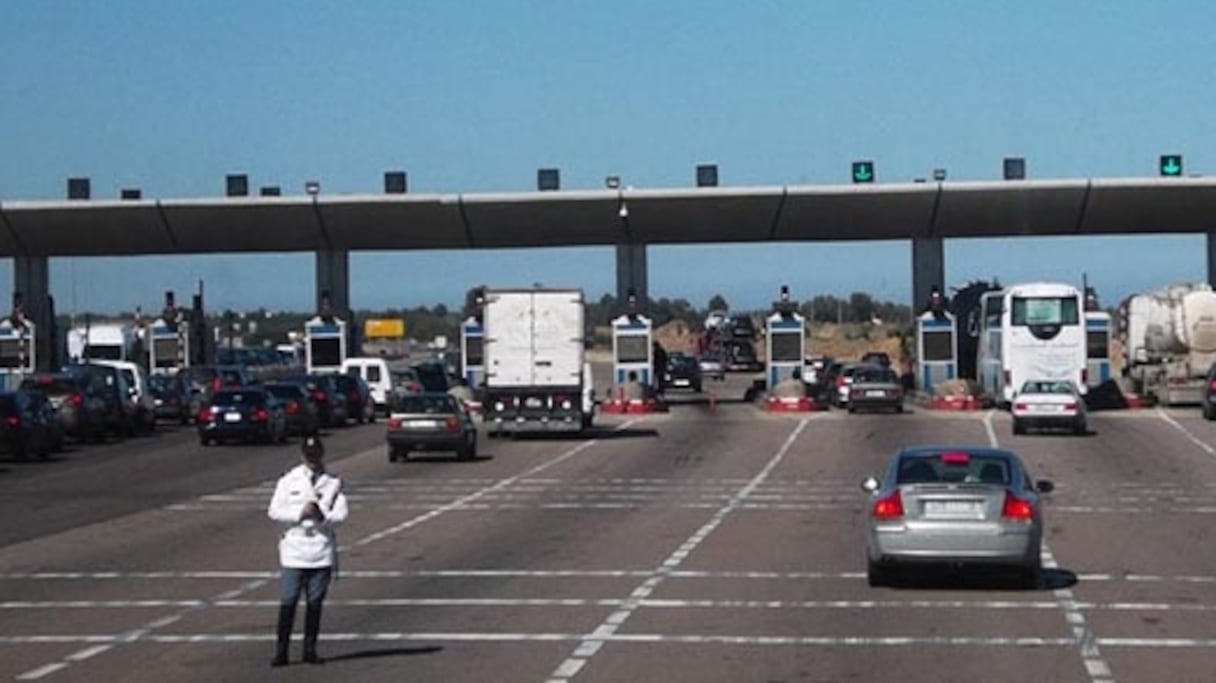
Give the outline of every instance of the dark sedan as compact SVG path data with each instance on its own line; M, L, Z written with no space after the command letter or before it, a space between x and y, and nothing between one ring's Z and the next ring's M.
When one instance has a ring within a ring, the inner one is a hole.
M848 411L852 413L861 410L891 410L895 412L903 412L903 388L899 378L893 370L877 365L861 365L854 370L852 382L849 386L848 399Z
M311 400L305 387L298 383L278 382L273 382L263 385L264 389L271 394L283 405L287 423L287 431L293 435L309 435L317 433L319 426L317 404Z
M204 446L226 440L284 442L287 438L286 416L283 407L274 396L261 388L242 387L225 389L215 392L198 417L198 430L200 442Z
M664 389L689 389L696 392L702 392L702 374L701 367L697 359L686 355L674 353L669 356L663 383Z
M106 402L90 390L88 379L83 375L68 373L39 373L22 381L21 389L35 389L44 393L56 413L65 435L77 441L97 441L101 439L106 428L105 422Z
M460 401L447 394L437 393L424 393L399 397L391 408L387 432L388 456L390 462L407 461L411 451L454 451L461 460L471 460L476 456L477 434L475 423Z
M154 406L154 414L157 419L177 422L183 425L188 424L201 407L201 402L196 396L192 382L186 373L178 373L171 375L149 375L149 384Z
M0 445L13 454L18 459L24 459L31 454L45 460L55 448L56 437L50 421L44 397L34 396L34 392L23 390L12 392L0 392Z

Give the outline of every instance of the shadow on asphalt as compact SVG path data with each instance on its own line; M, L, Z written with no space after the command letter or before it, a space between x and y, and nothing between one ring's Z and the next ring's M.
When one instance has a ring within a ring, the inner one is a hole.
M326 663L335 663L340 661L388 657L425 655L441 652L444 648L440 646L421 646L419 647L391 648L370 650L363 650L324 657Z
M1041 584L1034 588L1028 588L1017 573L1003 568L975 567L927 567L903 568L889 583L894 587L901 588L984 591L989 590L1022 590L1051 591L1073 587L1078 583L1078 576L1069 570L1043 568Z
M484 462L488 462L494 460L494 454L480 453L472 458L465 460L460 459L453 454L439 451L432 452L424 451L411 451L408 457L408 463L413 464L449 464L453 463L463 465L472 465Z

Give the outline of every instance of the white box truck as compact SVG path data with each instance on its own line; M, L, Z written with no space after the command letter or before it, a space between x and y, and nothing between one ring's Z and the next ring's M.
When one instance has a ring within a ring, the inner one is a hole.
M578 290L539 289L486 290L483 309L485 386L483 401L484 421L492 436L508 432L581 431L591 425L594 406L590 364L585 359L585 309L583 293Z

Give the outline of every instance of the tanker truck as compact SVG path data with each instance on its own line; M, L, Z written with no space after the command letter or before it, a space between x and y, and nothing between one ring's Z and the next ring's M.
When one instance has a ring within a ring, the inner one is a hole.
M1133 391L1162 405L1199 404L1202 399L1206 373L1216 359L1216 294L1208 283L1185 283L1172 285L1157 291L1133 295L1124 300L1119 307L1117 318L1117 335L1123 349L1123 375L1130 383Z

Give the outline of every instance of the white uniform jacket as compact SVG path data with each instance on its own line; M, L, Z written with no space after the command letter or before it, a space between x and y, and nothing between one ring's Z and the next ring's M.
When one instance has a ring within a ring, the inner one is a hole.
M311 480L312 470L302 463L279 478L267 512L271 519L286 526L279 542L280 566L291 568L311 568L330 567L336 564L337 545L334 528L347 519L348 509L346 498L341 490L341 479L323 472L314 486ZM309 502L316 502L324 516L324 520L317 522L299 520L304 509Z

